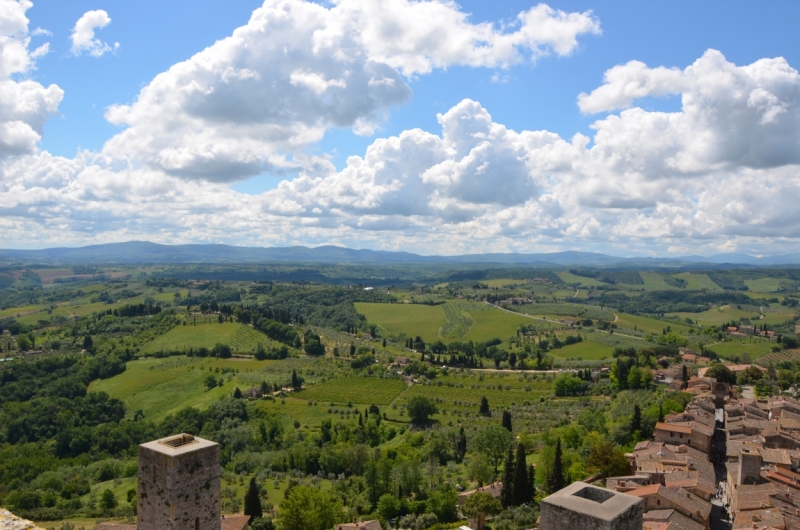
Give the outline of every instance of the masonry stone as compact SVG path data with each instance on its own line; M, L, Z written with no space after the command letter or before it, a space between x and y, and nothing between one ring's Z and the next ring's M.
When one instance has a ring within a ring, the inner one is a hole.
M641 530L643 525L643 510L644 500L630 495L601 488L581 482L576 482L542 500L540 505L541 513L538 530Z
M220 530L220 448L217 443L187 434L181 434L139 445L138 492L138 530Z

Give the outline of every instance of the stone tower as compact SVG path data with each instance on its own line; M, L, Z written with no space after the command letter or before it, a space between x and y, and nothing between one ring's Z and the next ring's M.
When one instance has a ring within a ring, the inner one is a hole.
M542 500L540 504L541 511L539 530L559 530L568 529L591 530L641 530L643 525L643 513L644 499L597 487L581 482L574 483Z
M760 480L761 467L762 461L760 452L755 449L744 449L740 449L738 465L738 480L739 484L757 484Z
M139 445L138 490L138 530L220 530L220 449L217 443L186 434L181 434Z

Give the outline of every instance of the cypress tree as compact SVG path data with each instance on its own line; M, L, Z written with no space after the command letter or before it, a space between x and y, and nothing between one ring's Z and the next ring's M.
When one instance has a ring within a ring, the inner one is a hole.
M561 442L559 437L557 440L555 451L553 466L547 481L548 493L552 494L564 488L565 486L565 480Z
M491 416L491 412L489 406L488 399L484 396L481 400L479 411L480 415L488 417Z
M534 502L535 498L536 491L535 480L535 468L533 464L529 465L528 478L528 486L526 494L526 502L530 503Z
M639 405L635 405L633 415L631 422L631 427L630 427L632 436L637 431L641 432L641 410Z
M251 478L248 489L245 495L244 502L244 514L249 515L254 518L263 516L263 514L258 489L256 485L255 478Z
M662 403L659 403L658 422L664 422L663 405Z
M293 370L291 378L291 385L293 389L298 389L299 387L299 383L297 375L296 370Z
M509 412L508 410L503 412L502 421L502 426L508 430L510 432L512 432L512 420L510 410Z
M456 443L456 449L457 461L460 463L463 459L466 453L467 449L467 439L465 435L464 427L462 426L459 431L458 437Z
M514 506L514 482L515 476L514 467L514 455L512 447L509 446L503 469L502 482L502 487L500 497L501 504L504 508L508 508Z
M529 482L527 470L526 454L523 444L518 444L516 454L514 481L514 505L519 506L529 502L528 496Z
M683 381L682 388L684 389L688 388L688 380L689 378L688 373L688 369L686 365L683 365L682 370L682 375Z
M242 394L241 390L237 387L236 386L234 393L233 392L233 397L237 399L241 399L242 398Z

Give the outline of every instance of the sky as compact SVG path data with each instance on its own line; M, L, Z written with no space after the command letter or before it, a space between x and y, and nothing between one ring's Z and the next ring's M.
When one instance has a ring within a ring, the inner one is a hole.
M348 0L314 3L302 0L156 1L0 1L0 248L40 248L138 240L166 243L222 243L251 246L331 245L435 254L584 250L624 256L669 256L739 252L766 255L800 252L800 74L800 38L794 28L800 2L591 2Z

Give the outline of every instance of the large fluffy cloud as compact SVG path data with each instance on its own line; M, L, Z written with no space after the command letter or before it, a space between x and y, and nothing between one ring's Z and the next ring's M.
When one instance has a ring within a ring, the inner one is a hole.
M339 0L331 8L301 0L266 0L246 24L230 36L156 77L130 105L115 105L106 112L110 122L128 127L108 142L103 151L109 156L127 156L174 176L222 182L232 181L265 171L309 166L301 150L320 140L330 128L352 128L359 133L372 133L392 106L405 102L411 94L404 78L455 65L502 67L550 53L566 55L576 49L578 35L600 31L590 13L566 13L541 5L520 14L512 26L504 29L488 23L472 24L455 3L442 0Z
M33 4L27 0L0 0L0 158L34 152L41 137L44 124L48 117L56 111L64 93L56 84L45 87L38 83L24 78L33 68L35 59L48 51L48 43L32 51L29 50L30 40L26 12Z
M684 69L653 67L635 61L609 69L598 89L578 97L578 108L586 114L603 113L593 124L594 135L565 138L547 131L512 130L497 122L480 103L466 99L438 116L439 130L412 130L374 141L361 156L351 156L341 171L304 151L333 126L371 131L390 107L409 98L408 77L456 64L503 67L547 53L570 54L580 33L597 29L589 14L563 14L541 5L521 14L510 28L473 23L452 3L342 0L330 7L292 0L274 1L257 10L248 24L213 46L155 78L131 105L110 108L108 118L127 127L98 153L82 152L72 160L34 151L41 124L61 99L60 89L12 78L31 69L23 2L10 2L18 17L0 17L0 30L11 36L4 84L22 92L57 94L50 106L25 105L22 95L0 96L3 105L16 101L15 121L0 111L1 123L19 122L34 132L23 149L5 152L0 161L0 228L9 242L26 243L34 233L38 245L144 238L159 241L220 241L247 244L339 243L359 247L399 248L434 253L579 248L621 252L739 250L773 253L800 249L800 144L800 75L783 58L763 59L740 67L713 49ZM235 192L226 182L266 169L300 168L300 175L259 196ZM652 112L636 106L640 98L679 95L682 107L677 112ZM455 47L446 35L454 27L462 41ZM413 27L402 22L412 16L426 23Z

